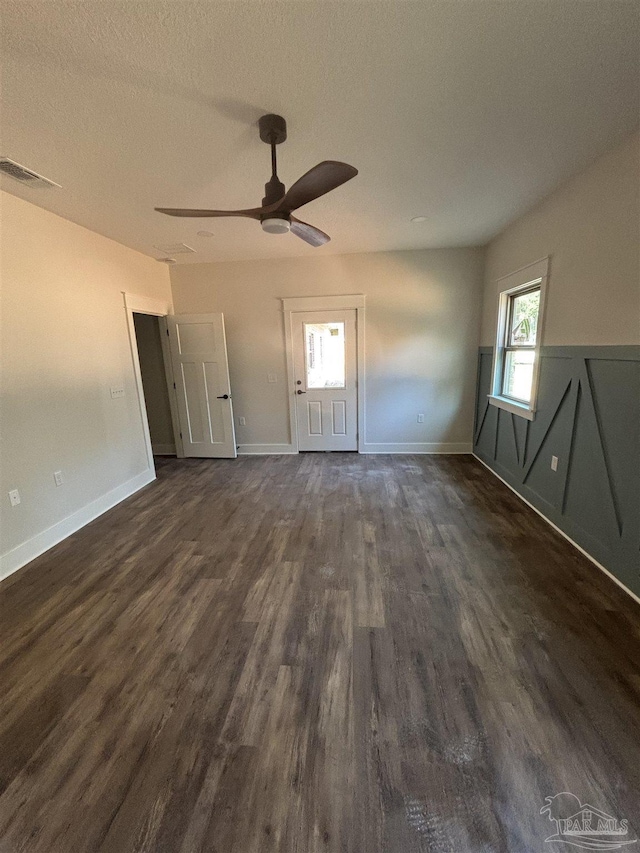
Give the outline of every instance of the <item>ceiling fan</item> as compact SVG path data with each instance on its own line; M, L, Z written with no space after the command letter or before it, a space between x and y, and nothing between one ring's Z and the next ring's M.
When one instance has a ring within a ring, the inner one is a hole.
M277 175L276 147L287 139L286 122L281 116L269 114L261 117L259 121L260 139L271 146L272 176L265 186L265 196L260 207L233 211L161 208L154 209L168 215L182 217L245 217L259 220L265 232L277 234L291 232L313 246L321 246L331 239L327 234L291 215L295 210L338 187L358 174L358 170L345 163L330 160L321 162L306 173L287 190Z

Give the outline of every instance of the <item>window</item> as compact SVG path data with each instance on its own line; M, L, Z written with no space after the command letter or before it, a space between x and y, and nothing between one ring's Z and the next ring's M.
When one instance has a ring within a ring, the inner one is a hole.
M530 403L533 383L533 372L535 357L535 348L540 299L540 285L528 290L508 295L508 321L506 325L506 336L502 366L502 395L520 402Z
M499 295L497 336L493 365L492 392L489 396L489 403L532 420L535 412L543 304L548 272L548 257L536 263L500 280L501 288Z

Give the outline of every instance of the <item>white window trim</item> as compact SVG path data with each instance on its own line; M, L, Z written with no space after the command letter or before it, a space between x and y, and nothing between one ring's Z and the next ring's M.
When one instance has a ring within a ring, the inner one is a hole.
M492 367L491 392L488 396L489 404L532 421L535 417L538 389L540 362L540 350L544 324L546 297L549 273L549 257L545 257L508 275L498 279L499 290L498 299L498 317ZM529 403L519 403L501 394L502 382L502 368L504 356L504 346L510 296L537 285L540 285L540 304L534 351L535 355L531 397Z

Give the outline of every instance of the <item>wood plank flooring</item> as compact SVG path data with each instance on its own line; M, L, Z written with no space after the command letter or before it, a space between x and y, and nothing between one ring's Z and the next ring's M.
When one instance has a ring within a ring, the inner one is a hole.
M0 853L413 853L520 853L563 848L544 841L556 828L540 811L547 797L564 791L629 822L629 840L640 834L640 608L471 457L306 454L229 460L160 460L157 481L0 585Z

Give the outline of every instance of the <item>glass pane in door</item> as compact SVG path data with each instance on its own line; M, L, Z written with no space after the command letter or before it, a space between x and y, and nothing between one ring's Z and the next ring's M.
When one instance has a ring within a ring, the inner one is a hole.
M344 388L346 383L345 374L345 325L343 321L327 323L304 323L304 332L306 368L306 388Z

